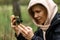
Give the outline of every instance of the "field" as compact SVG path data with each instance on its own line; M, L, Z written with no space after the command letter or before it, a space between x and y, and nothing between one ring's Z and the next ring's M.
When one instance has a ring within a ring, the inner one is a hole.
M14 36L15 36L14 33L13 29L11 28L10 19L10 18L13 13L11 4L10 6L3 5L5 6L0 6L0 40L16 40ZM34 24L32 22L27 11L27 6L21 6L21 11L23 23L22 24L26 25L27 27L27 25L32 27L35 32L36 28Z

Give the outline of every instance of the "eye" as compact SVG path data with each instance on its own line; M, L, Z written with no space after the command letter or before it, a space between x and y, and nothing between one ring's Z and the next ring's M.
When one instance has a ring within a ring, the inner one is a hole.
M36 11L36 13L40 13L42 11Z

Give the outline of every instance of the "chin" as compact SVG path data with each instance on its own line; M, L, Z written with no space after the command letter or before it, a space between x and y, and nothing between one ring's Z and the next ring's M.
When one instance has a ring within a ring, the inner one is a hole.
M39 23L39 25L44 25L44 23Z

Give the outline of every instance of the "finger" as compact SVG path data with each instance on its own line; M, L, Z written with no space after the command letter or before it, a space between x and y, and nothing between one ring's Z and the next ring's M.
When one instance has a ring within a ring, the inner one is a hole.
M11 27L17 27L17 25L13 25L13 23L11 23Z
M13 26L13 28L17 35L19 35L21 31L19 29L16 25L14 28Z
M16 22L16 21L15 19L12 23L12 25L17 25Z
M32 30L32 28L28 26L27 27L28 30Z
M17 28L16 26L12 28L16 31L20 30L18 28L18 27Z
M25 30L28 31L28 29L26 28L27 27L22 24L19 25Z
M10 26L15 30L13 31L18 31L18 27L13 25Z
M15 16L13 14L11 17L11 23L15 18Z
M28 33L30 33L32 30L32 28L28 26L27 29L28 29Z
M20 30L19 29L17 25L11 25L12 28L16 31Z
M21 31L21 33L27 35L27 31L18 25L18 26Z
M14 20L13 19L12 24L16 22L16 20Z
M11 26L12 28L16 26L11 23Z

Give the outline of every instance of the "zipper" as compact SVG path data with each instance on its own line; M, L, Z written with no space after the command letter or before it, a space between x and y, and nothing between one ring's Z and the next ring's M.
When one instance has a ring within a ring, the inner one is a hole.
M45 34L47 33L44 31L43 32L43 36L44 40L46 40Z

